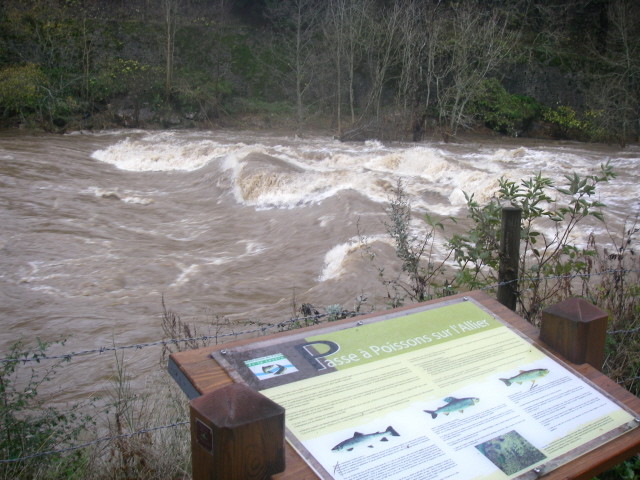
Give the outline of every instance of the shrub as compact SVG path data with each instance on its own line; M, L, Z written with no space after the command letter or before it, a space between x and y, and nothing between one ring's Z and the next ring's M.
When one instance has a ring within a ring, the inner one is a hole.
M541 109L538 103L530 97L508 93L497 79L488 79L483 82L481 91L477 95L471 106L474 116L480 120L488 127L495 131L516 137L529 128L531 124L540 114Z
M552 135L557 138L564 139L576 139L586 141L598 141L605 140L610 136L602 126L600 126L602 113L598 111L590 110L580 114L570 107L561 105L554 109L550 108L544 108L542 114L543 120L549 123L552 127Z
M154 94L163 90L159 80L162 76L158 68L134 60L119 58L113 58L100 73L90 79L89 84L92 98L98 102L106 103L115 97L127 95L140 100L150 100Z
M0 459L11 460L28 457L22 460L0 463L0 478L6 479L29 478L81 478L87 460L80 449L68 454L53 454L36 456L41 453L60 449L72 445L86 427L93 423L90 417L80 414L80 404L74 405L64 411L47 405L46 399L39 393L39 389L52 380L61 362L36 369L33 364L43 357L51 344L38 341L35 346L27 346L20 340L11 346L7 355L0 365Z
M423 219L428 226L426 233L422 234L416 233L411 226L412 213L410 203L400 180L392 192L387 212L386 231L393 241L396 255L401 264L401 273L389 279L384 266L376 265L379 278L387 290L388 305L392 308L400 306L408 299L414 302L420 302L453 293L447 280L443 280L446 262L449 258L450 253L445 259L436 261L434 248L437 230L444 230L444 223L437 221L428 215L424 215ZM358 231L360 242L371 261L375 261L375 254L363 233ZM451 217L447 220L455 221Z
M20 115L23 119L26 114L35 112L38 109L45 97L45 87L47 82L47 78L38 66L32 63L28 63L24 65L11 65L0 69L0 105L4 110L4 115Z
M594 199L597 185L616 176L608 163L601 166L600 174L581 177L576 174L566 175L566 185L558 186L549 178L544 177L540 174L518 183L501 178L496 196L485 206L478 205L471 194L467 199L472 225L467 233L455 235L448 242L460 271L457 275L457 282L460 286L475 288L482 284L496 281L495 274L499 261L499 243L501 211L503 205L519 206L522 210L522 243L518 275L521 291L526 291L527 295L521 295L519 299L521 314L531 322L536 323L541 309L566 294L568 286L560 282L546 282L545 278L584 273L590 264L584 259L595 254L593 250L580 250L571 243L571 234L579 223L588 217L604 220L600 209L604 204ZM553 227L545 232L545 227Z

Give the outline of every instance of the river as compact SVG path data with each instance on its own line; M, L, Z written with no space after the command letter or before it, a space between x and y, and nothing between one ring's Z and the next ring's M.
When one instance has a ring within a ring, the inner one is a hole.
M232 131L114 131L60 135L35 134L13 130L0 132L0 323L0 351L6 352L11 342L67 338L66 344L53 349L58 353L161 340L162 300L187 322L199 324L201 333L210 333L214 318L230 318L237 332L254 328L246 322L277 323L293 315L293 304L312 303L321 313L327 305L339 304L350 310L360 294L368 297L366 308L385 309L385 292L370 261L363 255L358 240L358 229L380 248L379 262L392 264L393 253L384 243L385 210L391 190L400 179L410 197L415 214L458 217L459 223L451 229L465 228L464 190L484 202L495 190L501 175L518 181L539 172L560 182L567 173L596 173L601 163L610 161L619 177L599 190L609 230L620 232L626 219L639 211L640 149L637 145L623 150L610 146L504 138L467 139L449 143L342 143L328 136ZM71 362L79 366L61 382L61 388L74 390L107 382L113 370L105 365L107 353ZM141 349L126 353L134 379L157 367L159 353ZM578 231L574 240L579 245L590 228L605 238L605 228L596 222ZM414 227L422 228L418 216Z

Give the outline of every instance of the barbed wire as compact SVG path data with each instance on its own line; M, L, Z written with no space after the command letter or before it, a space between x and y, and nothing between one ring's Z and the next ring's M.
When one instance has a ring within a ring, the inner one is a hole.
M622 274L629 273L640 273L640 269L608 269L600 272L592 273L575 273L558 275L554 275L537 278L538 277L531 277L517 278L512 280L496 283L488 286L482 287L478 290L489 290L497 287L509 285L513 283L527 281L531 282L551 280L582 278L599 276L618 273Z
M142 429L135 432L126 433L108 437L99 438L95 440L61 449L45 451L19 457L8 459L0 459L0 464L15 463L28 460L39 457L57 454L61 454L91 446L108 441L119 440L117 439L128 438L138 435L189 424L189 421L183 421L170 424Z
M309 316L296 317L274 324L263 324L257 328L243 331L176 339L174 338L142 343L119 346L102 347L55 355L41 355L35 354L31 357L18 358L14 357L8 357L0 358L0 363L18 363L39 362L43 360L62 360L69 361L75 357L134 349L140 349L155 346L175 345L190 342L194 343L212 340L218 340L229 337L235 337L259 333L264 333L272 329L281 329L289 325L303 322L307 325L309 321L318 322L323 318L334 316L336 314L324 313L317 313ZM478 289L484 291L522 281L554 280L579 278L618 273L640 273L638 269L609 269L601 272L591 273L575 273L542 277L540 279L520 278L494 284ZM339 318L354 317L365 313L343 310L339 312ZM609 331L608 334L633 333L640 331L640 327L634 329Z
M101 354L107 352L112 352L130 349L140 349L153 346L177 344L181 343L203 341L217 339L225 337L254 333L265 330L269 327L265 326L260 328L246 331L212 335L205 335L197 337L184 338L180 339L171 339L135 344L120 346L106 347L84 350L57 355L34 355L33 357L15 358L0 358L1 363L20 362L24 363L31 362L38 362L42 360L70 360L74 357L95 354Z
M317 313L313 315L292 318L278 323L261 325L256 328L248 330L178 339L174 338L156 341L120 346L103 347L56 355L45 355L21 358L0 358L0 362L6 363L11 362L38 362L42 360L70 360L74 357L133 349L140 349L155 346L176 345L182 343L195 343L210 340L218 340L222 338L239 336L265 332L272 329L281 329L291 325L297 328L302 321L307 326L309 322L319 323L321 319L334 316L341 318L354 317L368 312L342 310L334 313ZM133 432L100 438L87 442L60 449L56 449L8 459L0 459L0 464L15 463L49 455L58 455L103 443L185 425L189 424L189 421L180 421L170 424L146 428ZM638 273L640 270L619 269L587 274L577 273L550 276L541 278L538 280L568 279L618 273ZM515 279L505 282L500 282L481 288L481 290L488 290L521 281L524 279ZM626 334L640 332L640 327L631 329L609 331L608 334ZM631 382L640 380L640 376L626 380Z
M607 331L607 334L613 335L618 334L628 334L633 333L640 332L640 327L635 328L625 330L621 330Z
M329 314L319 314L303 317L296 317L274 324L262 325L258 328L247 330L211 335L204 335L196 337L178 338L174 338L142 343L119 346L114 346L68 352L63 354L55 355L41 355L35 354L31 357L6 357L0 358L0 363L23 363L34 362L38 363L42 360L70 360L74 357L133 349L140 349L148 347L164 345L176 345L182 343L193 343L211 340L217 340L228 337L235 337L257 333L259 332L264 333L269 330L276 328L280 329L292 324L299 322L317 321L324 317L332 316ZM342 311L341 314L345 318L358 315L358 312Z

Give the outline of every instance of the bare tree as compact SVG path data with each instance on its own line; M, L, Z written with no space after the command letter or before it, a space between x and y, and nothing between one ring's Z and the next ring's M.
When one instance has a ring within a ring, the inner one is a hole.
M177 26L177 19L180 0L162 0L162 11L164 20L165 34L164 42L165 44L165 97L168 98L170 97L173 84L174 60L176 34Z
M317 0L283 0L271 2L267 10L267 14L275 24L283 54L281 58L288 68L292 76L296 99L296 107L297 119L300 123L304 120L305 100L308 91L313 82L314 72L318 66L316 62L318 52L316 48L320 26L320 21L324 2Z
M399 47L399 38L402 27L401 21L403 8L398 2L388 7L381 9L368 9L363 13L367 14L365 30L369 32L366 53L369 70L371 86L365 111L371 106L374 110L376 119L380 119L382 93L386 83L389 79L388 75L397 58Z
M438 19L443 8L440 3L423 2L419 0L411 0L403 11L403 15L400 42L400 74L397 93L397 102L404 115L409 118L414 141L419 140L423 135L425 128L426 113L431 109L434 98L433 91L439 80L447 76L448 68L436 68L439 52L445 42L445 35L444 24Z
M351 123L355 123L356 119L355 114L355 95L354 88L356 68L361 60L363 52L362 39L365 32L365 28L364 15L360 12L365 12L373 7L372 0L354 0L349 3L349 7L347 15L348 20L347 27L346 50L345 58L348 76L349 105L350 109Z
M441 132L445 139L456 134L459 127L467 127L470 123L470 118L467 113L467 105L474 98L475 92L480 91L481 82L505 60L515 42L515 33L508 31L506 19L501 17L497 11L485 13L467 1L452 10L448 25L451 37L446 49L442 49L440 53L444 61L440 63L440 72L436 74L436 92Z
M363 49L363 37L365 30L365 23L366 13L371 9L373 4L371 0L329 0L324 23L324 29L325 41L328 46L332 56L335 70L336 92L336 113L338 129L338 135L342 136L342 119L343 93L347 91L348 95L350 122L352 126L356 121L356 106L354 86L356 69L361 61Z
M343 57L345 53L345 47L347 23L346 18L347 0L329 0L328 5L326 19L324 23L324 29L325 41L330 47L331 55L333 59L336 76L336 110L337 132L338 137L342 137L342 96L343 84L342 86Z
M589 92L589 104L596 114L594 119L605 132L613 132L618 142L622 145L638 136L640 132L640 64L640 27L637 21L640 15L640 6L637 2L629 0L615 0L608 8L608 34L604 51L595 40L592 49L592 54L600 62L600 67L591 76L591 88Z

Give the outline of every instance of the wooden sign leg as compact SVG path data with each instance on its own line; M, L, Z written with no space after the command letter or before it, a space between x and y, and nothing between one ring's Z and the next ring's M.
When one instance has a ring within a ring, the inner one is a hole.
M603 366L606 332L608 315L597 307L582 299L576 298L570 298L543 310L540 334L540 339L571 362L578 364L587 363L601 371Z
M284 451L284 408L257 392L242 384L231 384L190 401L191 433L193 480L268 480L273 475L285 470Z

